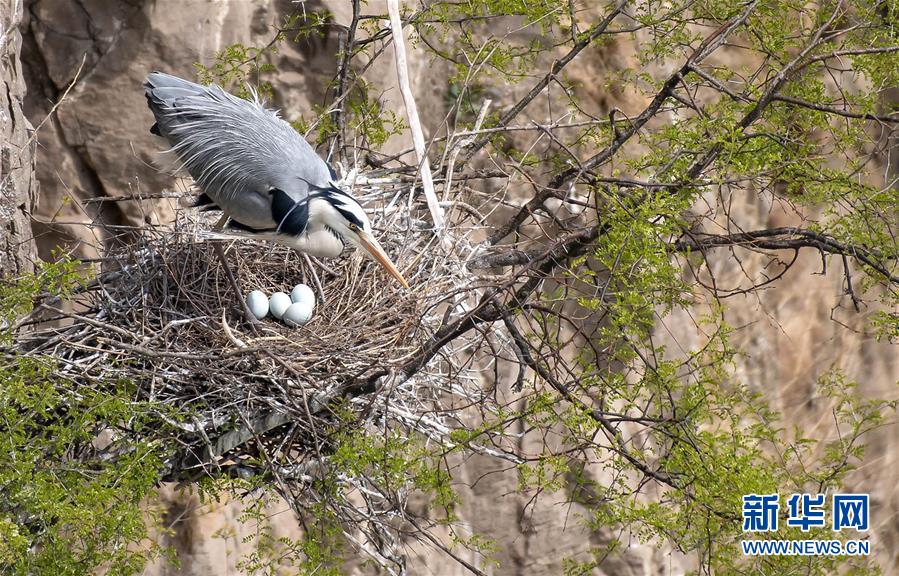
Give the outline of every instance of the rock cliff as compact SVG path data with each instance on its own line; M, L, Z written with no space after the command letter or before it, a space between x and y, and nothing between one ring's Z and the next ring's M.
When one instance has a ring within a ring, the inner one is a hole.
M35 150L38 145L23 107L26 91L25 79L20 59L22 40L19 27L23 16L23 5L21 0L3 0L0 4L0 110L0 238L3 244L0 250L0 274L15 274L28 272L32 269L34 259L30 215L38 190L35 174Z

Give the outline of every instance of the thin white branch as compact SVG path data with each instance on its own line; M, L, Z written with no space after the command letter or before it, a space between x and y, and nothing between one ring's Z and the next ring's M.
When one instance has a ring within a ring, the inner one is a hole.
M430 166L426 151L423 133L409 79L406 56L406 52L399 6L399 0L388 0L387 4L393 38L398 80L407 113L407 117L420 169L425 196L437 234L442 237L445 222L443 210L439 204L434 185Z

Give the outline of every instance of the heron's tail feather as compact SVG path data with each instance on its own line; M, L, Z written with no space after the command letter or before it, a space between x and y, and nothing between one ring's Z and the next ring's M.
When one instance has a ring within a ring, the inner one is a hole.
M148 75L144 87L149 109L153 112L156 121L150 129L152 134L168 139L173 128L178 124L190 120L192 116L178 111L180 103L185 103L192 99L208 97L210 93L210 89L206 87L171 75L159 72L153 72Z
M179 98L195 96L202 96L207 93L208 88L199 84L168 74L160 72L153 72L148 75L144 85L147 96L155 101L163 103L171 103Z

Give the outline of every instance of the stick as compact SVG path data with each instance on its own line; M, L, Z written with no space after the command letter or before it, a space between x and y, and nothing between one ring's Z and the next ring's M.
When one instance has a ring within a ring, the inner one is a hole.
M214 250L221 262L223 266L230 284L232 288L247 321L250 325L255 327L259 322L250 310L244 298L239 285L228 263L226 256L222 247L222 241L212 241Z
M407 117L420 169L425 196L437 234L441 237L444 226L444 215L443 210L439 203L434 186L429 162L426 152L424 138L413 93L410 86L406 58L406 53L399 8L399 0L388 0L387 5L393 38L398 80L407 113Z
M310 256L304 253L303 256L308 266L314 282L316 288L318 292L319 302L325 302L325 295L323 289L323 287L315 269L313 262Z
M475 140L474 135L471 135L454 144L447 168L444 187L443 201L449 200L449 193L451 188L456 159L460 151L467 146L473 144ZM487 99L483 102L472 132L477 133L480 129L485 118L492 101L491 99Z
M85 63L87 53L85 52L73 78L63 93L53 105L49 111L45 116L33 130L30 137L20 148L20 150L26 149L37 137L38 133L43 126L64 102L70 92L77 82L79 78Z

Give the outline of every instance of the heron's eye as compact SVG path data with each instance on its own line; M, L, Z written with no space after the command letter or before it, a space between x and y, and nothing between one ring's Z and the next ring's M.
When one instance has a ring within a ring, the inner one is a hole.
M354 232L358 232L359 231L359 227L354 223L349 223L349 226L350 230Z

